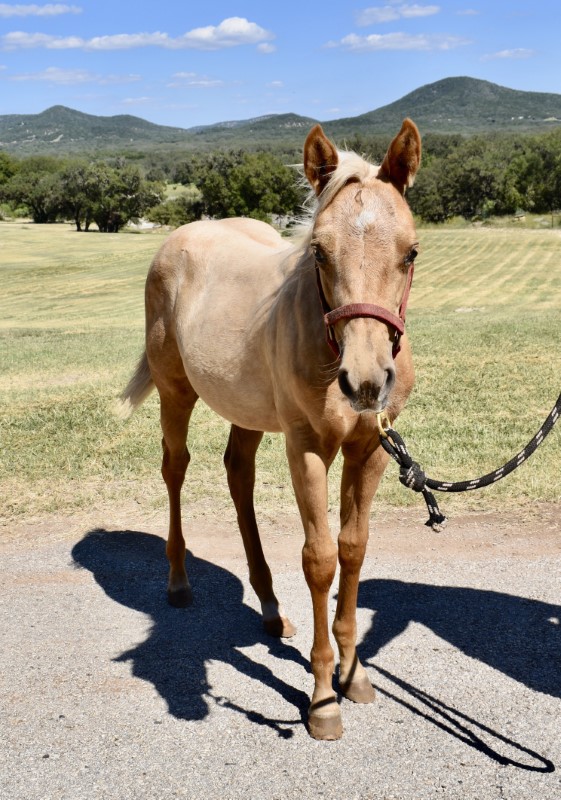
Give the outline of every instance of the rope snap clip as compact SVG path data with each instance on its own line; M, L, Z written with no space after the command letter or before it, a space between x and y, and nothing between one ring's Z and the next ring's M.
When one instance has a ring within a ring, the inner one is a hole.
M376 418L378 430L381 438L385 439L389 439L387 431L392 428L390 417L385 409L376 414Z

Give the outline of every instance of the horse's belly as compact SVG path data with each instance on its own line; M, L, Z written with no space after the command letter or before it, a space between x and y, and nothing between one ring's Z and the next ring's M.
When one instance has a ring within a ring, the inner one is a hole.
M206 390L204 386L205 392L201 393L196 389L199 395L208 406L219 415L233 424L245 429L272 432L278 432L282 430L276 412L261 407L251 406L244 403L240 394L237 398L231 395L226 401L224 394Z
M189 381L201 399L220 416L242 428L274 432L281 430L276 408L273 389L268 368L259 343L238 340L234 331L224 331L208 330L204 323L189 336L183 337L182 357Z

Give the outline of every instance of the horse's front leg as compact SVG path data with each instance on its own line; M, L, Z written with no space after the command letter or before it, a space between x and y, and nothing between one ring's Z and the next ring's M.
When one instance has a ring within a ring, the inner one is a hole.
M333 631L338 646L340 658L339 684L341 693L354 702L366 703L374 701L375 693L367 674L356 653L356 613L359 578L367 544L369 516L372 500L388 460L387 456L380 446L372 451L372 443L365 448L357 443L343 445L344 463L341 488L341 530L338 542L339 549L340 577L338 600Z
M334 653L329 640L328 609L328 598L337 563L337 548L330 535L327 516L327 471L332 458L319 453L320 447L312 447L299 436L287 436L287 450L294 489L304 527L305 539L302 554L303 571L312 597L314 632L311 653L311 666L315 683L308 718L309 733L315 738L331 740L340 738L342 734L341 714L332 682L334 667Z

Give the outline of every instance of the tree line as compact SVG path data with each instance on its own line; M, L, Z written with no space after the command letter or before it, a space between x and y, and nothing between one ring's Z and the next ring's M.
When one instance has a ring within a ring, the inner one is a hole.
M442 222L457 215L469 219L511 215L517 212L550 213L561 209L561 127L549 133L535 136L496 135L476 136L465 139L455 136L427 136L426 151L423 167L407 198L416 213L426 222Z
M13 213L20 211L31 216L35 223L50 223L62 220L73 220L78 231L89 230L93 222L101 232L116 232L130 221L145 217L156 223L176 226L204 217L249 216L269 221L274 218L298 215L303 199L302 191L295 177L296 172L271 153L249 153L237 151L197 156L177 162L171 177L174 183L183 184L185 188L174 197L166 199L166 175L156 167L146 169L120 158L104 161L90 161L83 159L63 159L46 156L35 156L20 160L0 151L0 201Z
M141 164L119 157L101 161L41 156L18 159L0 151L0 202L13 212L19 210L30 215L38 224L71 219L79 230L88 230L94 222L100 231L111 232L119 230L130 220L145 217L156 223L175 226L204 217L250 216L268 221L299 215L304 197L297 170L283 163L288 159L271 152L249 152L233 150L202 154L189 154L182 158L168 154L152 154ZM407 194L413 211L425 222L442 222L457 216L470 219L521 212L549 213L561 209L561 127L545 134L529 136L502 134L466 137L459 135L427 134L424 138L423 164L414 187ZM390 138L356 136L345 142L345 146L381 163ZM183 188L170 197L165 187L179 183Z

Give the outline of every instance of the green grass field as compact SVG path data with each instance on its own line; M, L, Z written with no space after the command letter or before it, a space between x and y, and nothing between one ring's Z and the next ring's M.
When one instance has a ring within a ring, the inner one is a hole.
M166 233L78 234L69 226L38 226L20 223L0 223L0 451L0 492L3 518L63 511L138 498L147 512L166 503L165 490L159 474L160 440L157 397L153 396L127 423L121 422L110 412L116 396L124 385L143 346L143 288L147 267ZM408 320L417 373L417 386L397 426L430 475L451 480L474 477L499 465L522 447L538 428L561 390L561 233L552 229L420 229L421 244ZM561 436L556 430L529 463L493 488L460 497L440 496L443 508L452 512L460 508L494 509L560 499ZM199 403L190 428L190 447L193 457L186 484L188 498L220 507L229 501L221 459L228 433L228 425ZM281 437L266 435L259 453L257 500L263 508L295 507ZM423 502L400 486L393 463L386 472L379 496L384 504L411 505ZM337 504L338 462L331 476L331 502Z

